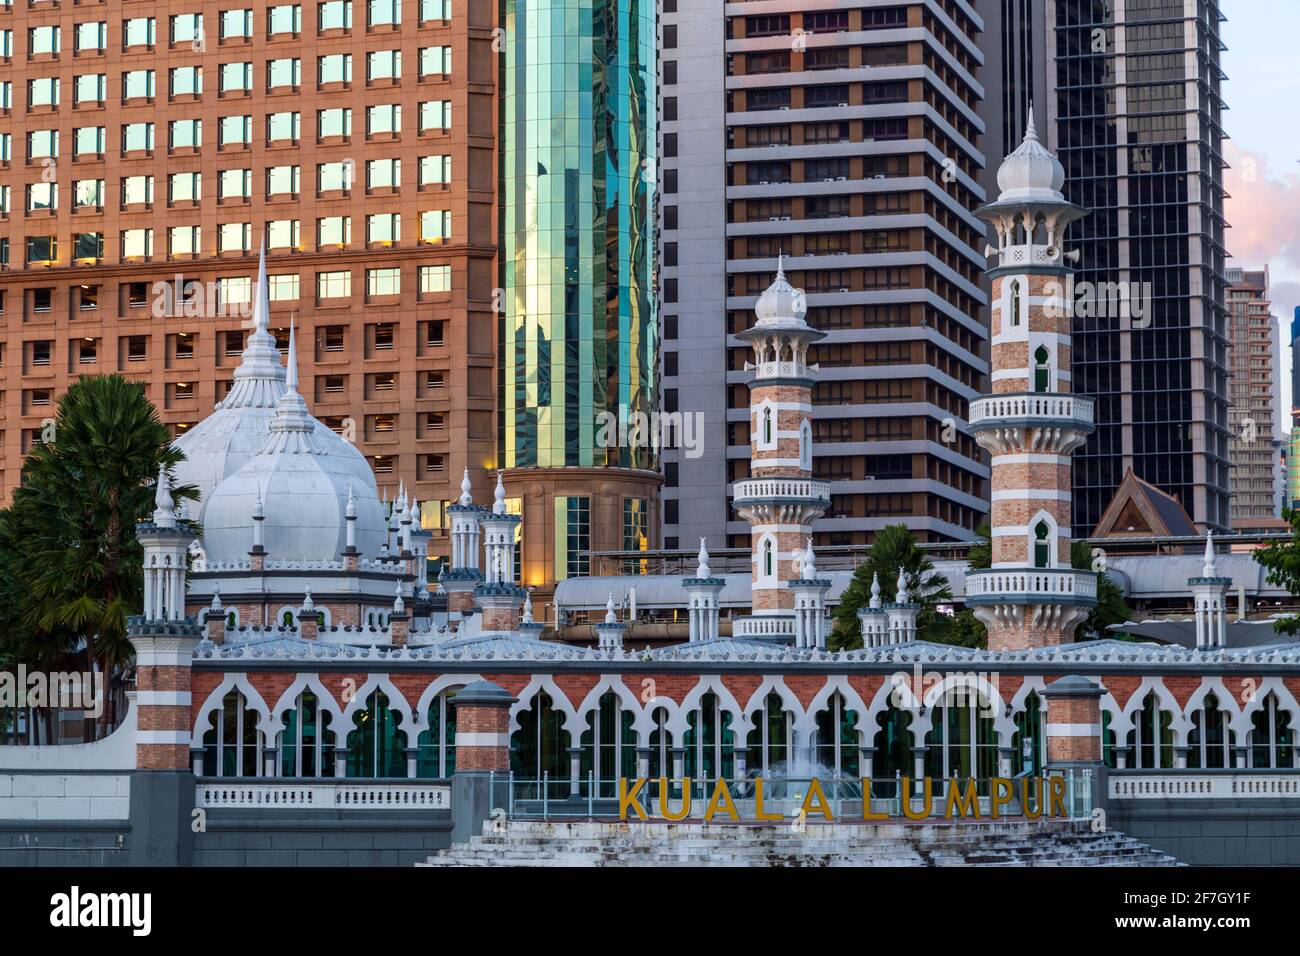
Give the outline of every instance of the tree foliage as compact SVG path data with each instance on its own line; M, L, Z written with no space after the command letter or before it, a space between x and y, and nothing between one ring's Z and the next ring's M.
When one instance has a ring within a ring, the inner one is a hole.
M1288 594L1295 595L1300 594L1300 511L1287 508L1282 511L1283 518L1291 525L1292 537L1290 541L1277 543L1252 551L1253 559L1267 571L1266 579L1268 583L1285 588ZM1281 633L1294 634L1300 631L1300 614L1277 619L1274 623L1275 630Z

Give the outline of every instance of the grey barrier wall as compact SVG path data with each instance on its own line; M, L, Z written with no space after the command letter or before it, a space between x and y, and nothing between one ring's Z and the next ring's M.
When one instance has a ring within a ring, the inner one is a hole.
M1300 803L1293 799L1147 799L1139 800L1110 800L1107 812L1107 825L1155 847L1190 865L1208 866L1259 865L1300 866Z

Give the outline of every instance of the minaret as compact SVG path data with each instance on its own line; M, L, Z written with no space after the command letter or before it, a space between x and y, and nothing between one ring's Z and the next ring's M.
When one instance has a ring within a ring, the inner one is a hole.
M483 581L479 567L479 541L480 537L479 518L482 508L473 503L470 478L466 467L461 487L461 494L457 502L448 507L451 552L448 566L440 571L439 581L448 597L448 611L465 615L473 606L473 591Z
M525 590L514 583L515 576L514 559L515 531L521 521L521 516L508 513L502 474L498 473L492 512L480 512L478 521L483 537L485 572L484 582L474 590L474 599L483 610L482 631L515 631L519 623L519 610L528 596Z
M719 596L725 585L725 579L713 576L710 567L705 538L701 537L695 577L687 577L682 580L682 587L686 591L689 619L689 642L697 642L716 639L719 635Z
M803 553L799 577L788 583L794 598L795 620L795 646L799 648L825 650L827 631L825 607L825 596L832 583L831 579L819 576L816 566L812 541L810 537Z
M1072 395L1071 356L1072 282L1066 260L1077 261L1079 254L1062 251L1064 229L1087 212L1063 198L1063 166L1039 143L1031 118L1023 141L998 170L999 198L977 212L995 228L998 245L985 250L991 261L991 345L993 394L970 403L969 424L976 441L992 454L992 568L966 575L967 603L987 626L989 650L1024 649L1072 642L1074 629L1096 603L1096 573L1071 568L1071 455L1094 429L1092 399Z
M1207 530L1204 563L1201 576L1187 579L1194 596L1197 650L1209 650L1227 648L1227 595L1232 583L1232 578L1219 576L1217 567L1212 534Z
M864 648L882 647L888 643L888 629L886 613L882 605L881 590L877 574L873 574L871 589L871 596L868 607L859 609L858 614Z
M800 577L796 565L805 541L811 537L812 523L829 508L829 484L812 478L812 385L818 368L807 365L808 346L825 336L805 324L806 305L803 292L789 286L779 259L776 279L756 303L757 323L736 336L752 345L755 361L745 366L755 374L750 384L751 477L734 483L733 502L737 513L751 524L752 560L752 604L754 617L771 616L786 617L789 626L768 623L749 632L788 641L793 639L795 595L788 585Z
M137 525L137 537L144 549L144 601L143 618L147 621L181 622L185 620L184 607L186 587L187 551L195 536L188 526L178 522L175 503L171 494L171 480L164 464L159 470L156 486L155 507L151 522Z

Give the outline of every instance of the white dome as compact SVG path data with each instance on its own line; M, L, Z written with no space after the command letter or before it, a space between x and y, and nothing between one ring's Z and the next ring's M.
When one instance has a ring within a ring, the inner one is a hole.
M1031 112L1024 139L1019 147L1005 159L999 168L997 178L1000 191L999 201L1018 200L1064 200L1061 191L1065 181L1064 170L1057 158L1044 147L1038 139Z
M806 300L803 292L792 287L783 274L783 257L778 259L778 270L773 283L763 292L755 306L755 311L759 326L776 325L804 325L804 317L806 313Z
M276 406L284 394L286 373L272 335L268 331L269 315L264 251L259 258L259 270L253 309L253 330L234 375L233 385L227 397L215 406L213 413L175 440L174 446L187 456L175 468L175 484L194 484L201 495L194 514L201 522L209 496L222 481L248 463L265 444L269 426L275 415Z
M263 544L269 561L337 561L346 545L347 513L351 494L356 515L355 544L361 555L374 559L386 539L386 524L372 471L361 453L309 414L297 387L296 359L291 335L290 359L284 392L259 452L246 464L220 483L208 499L203 512L204 548L208 562L244 561L253 545L253 515L260 501L263 513Z

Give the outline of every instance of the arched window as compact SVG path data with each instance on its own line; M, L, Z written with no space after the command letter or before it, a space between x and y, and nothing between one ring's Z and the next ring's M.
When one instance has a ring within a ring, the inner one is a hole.
M874 755L872 769L872 795L890 797L896 796L895 777L901 774L911 777L914 773L913 758L913 732L909 729L912 721L912 713L905 709L897 707L891 698L885 710L875 716L879 729L873 738Z
M720 778L733 779L735 775L735 735L731 728L732 714L722 708L718 696L710 691L702 696L698 707L688 715L688 726L682 740L685 749L684 776L691 778L693 786L703 793L710 794L713 788L703 786L702 781L715 781Z
M1128 745L1124 751L1128 767L1146 769L1170 769L1174 767L1174 755L1172 721L1172 714L1160 708L1156 693L1152 690L1144 700L1142 709L1134 718L1135 727L1127 736Z
M1008 323L1009 327L1018 327L1021 323L1021 285L1019 280L1013 279L1010 284L1009 301L1009 310Z
M634 712L624 708L622 700L612 691L608 691L600 699L598 708L589 715L587 720L588 728L581 736L580 785L582 792L586 793L588 780L594 777L597 796L604 798L617 798L619 777L633 779L637 776L636 757L637 740L633 726Z
M811 470L812 466L812 436L811 427L806 419L801 426L800 431L800 468L804 470Z
M1265 699L1262 707L1253 714L1250 734L1251 752L1251 766L1255 768L1291 768L1295 765L1294 742L1295 738L1291 726L1291 715L1281 708L1276 695L1270 692Z
M227 630L235 629L237 626L237 616L235 611L231 610L227 616L226 626Z
M793 722L779 695L773 691L764 699L762 708L755 717L755 727L748 735L747 771L754 775L770 776L777 765L784 764L784 771L788 776L790 769L791 737Z
M456 691L453 687L440 693L431 701L428 711L428 728L419 735L417 742L417 776L424 778L448 778L455 772L456 711L454 705L454 698Z
M1215 694L1211 693L1206 695L1200 708L1192 714L1192 727L1188 735L1188 767L1200 769L1223 769L1232 767L1235 763L1232 747L1236 736L1229 728L1229 713L1221 707Z
M963 686L956 686L945 692L933 707L932 728L925 738L927 748L925 759L927 775L937 779L956 777L960 779L974 778L985 782L998 774L998 741L991 709L985 706L977 690Z
M1034 391L1042 393L1051 391L1051 375L1050 354L1046 346L1040 346L1034 352Z
M306 689L299 696L293 708L284 714L279 747L280 775L286 777L331 777L335 775L334 743L335 734L330 727L332 715L320 707L316 694Z
M1036 776L1041 775L1044 761L1045 739L1043 732L1043 712L1041 700L1036 691L1031 691L1025 698L1024 709L1018 712L1014 718L1016 730L1012 738L1012 772L1017 776L1027 773Z
M857 729L857 712L848 708L842 694L835 691L828 702L826 708L816 713L816 745L817 763L822 767L833 769L835 777L857 778L859 774L859 743Z
M1034 527L1034 568L1048 568L1052 566L1051 555L1051 530L1049 524L1044 520L1040 520Z
M288 610L283 612L282 619L282 626L287 629L294 627L294 616L292 612Z
M660 777L672 777L674 772L672 757L672 744L671 735L667 728L668 713L666 708L658 707L653 712L654 727L650 736L649 777L652 782Z
M775 441L774 432L774 417L773 410L769 407L765 407L762 412L762 427L763 445L768 446L773 445Z
M774 544L771 538L763 540L762 549L762 575L769 578L775 576L775 557Z
M260 776L260 735L257 729L257 713L248 707L243 692L232 690L223 697L221 707L209 715L210 728L203 735L203 775L211 777L247 777Z
M354 729L347 736L347 763L346 776L351 777L405 777L407 768L405 754L406 734L397 728L401 718L389 708L387 695L376 688L367 699L365 708L356 713L353 718Z
M564 714L554 707L551 697L545 691L539 691L527 710L520 712L518 719L519 728L511 735L511 767L516 776L523 781L536 781L536 789L523 791L541 796L541 781L549 773L549 797L553 798L569 795L570 769L567 753L568 735L563 728Z

